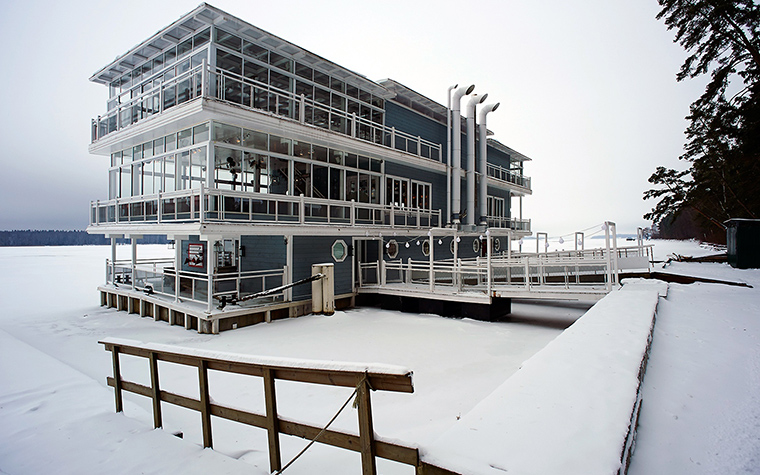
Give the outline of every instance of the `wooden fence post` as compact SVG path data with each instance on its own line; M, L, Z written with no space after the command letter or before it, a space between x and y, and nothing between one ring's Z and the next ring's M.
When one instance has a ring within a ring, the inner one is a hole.
M370 390L369 383L366 377L359 383L357 390L357 404L359 424L360 449L362 464L362 475L376 475L376 469L374 435L371 408Z
M154 428L162 428L161 400L158 370L158 360L156 352L150 352L149 360L150 364L150 370L151 386L153 402Z
M199 377L200 399L203 439L204 447L211 448L212 444L211 417L210 402L207 361L200 359L198 362Z
M268 440L270 467L270 473L281 470L281 458L279 438L279 422L276 403L275 380L273 372L270 368L265 368L263 371L264 390L265 394L266 420L268 436Z
M121 374L120 376L119 347L114 345L112 349L113 371L115 399L116 412L123 412L122 385Z

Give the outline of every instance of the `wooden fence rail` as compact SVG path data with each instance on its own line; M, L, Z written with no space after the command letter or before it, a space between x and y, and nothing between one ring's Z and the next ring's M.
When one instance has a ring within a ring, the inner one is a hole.
M161 401L200 412L204 447L212 447L211 415L267 430L271 472L282 470L279 437L280 433L312 440L319 435L323 428L281 418L277 411L275 384L276 379L316 384L356 388L356 399L359 423L359 436L326 429L316 442L361 453L362 473L366 475L376 474L375 456L414 466L418 473L432 473L420 459L418 449L375 440L372 421L370 390L379 390L412 393L412 372L393 367L362 368L358 365L333 365L314 362L260 361L256 358L239 355L224 355L214 352L118 339L107 339L99 342L112 353L113 377L107 377L107 384L115 389L116 412L123 412L122 392L126 391L151 398L153 402L154 427L162 427ZM265 414L250 412L213 403L209 394L209 371L215 371L262 377L264 382ZM161 389L158 368L158 360L198 368L200 397L195 399ZM151 385L147 386L122 379L120 369L120 354L145 358L149 360Z

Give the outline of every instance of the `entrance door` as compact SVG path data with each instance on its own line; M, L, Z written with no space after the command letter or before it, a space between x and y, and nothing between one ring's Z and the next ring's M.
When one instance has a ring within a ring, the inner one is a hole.
M379 278L379 249L381 245L381 241L376 238L354 238L355 259L356 267L355 272L356 280L355 284L357 288L363 285L374 285L379 283L378 276Z

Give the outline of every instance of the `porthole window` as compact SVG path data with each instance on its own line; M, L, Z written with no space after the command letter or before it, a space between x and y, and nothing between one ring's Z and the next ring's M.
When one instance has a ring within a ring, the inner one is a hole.
M421 246L422 248L422 252L424 256L429 256L430 254L430 244L429 240L424 240L426 241L423 241Z
M478 253L480 250L480 240L478 239L474 239L473 241L472 248L474 253Z
M398 256L398 250L399 252L398 243L394 240L390 240L386 245L386 252L389 258L394 259Z
M337 262L343 262L347 256L348 252L348 248L346 244L343 240L336 240L332 246L331 252L333 259Z
M495 238L494 237L492 247L493 245L493 252L498 252L500 249L500 240L499 238Z

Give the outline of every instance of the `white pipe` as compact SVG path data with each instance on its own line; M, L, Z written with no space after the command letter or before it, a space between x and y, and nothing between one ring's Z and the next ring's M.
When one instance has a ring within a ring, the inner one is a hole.
M488 94L480 95L475 94L468 100L466 117L468 149L467 154L467 171L466 182L467 186L466 190L467 196L467 210L466 223L469 225L475 225L475 220L474 216L475 212L475 110L477 105L481 103L487 98Z
M457 225L460 223L461 199L461 180L462 176L461 161L461 100L462 96L470 94L474 89L474 85L467 87L463 86L455 90L453 97L452 112L452 179L453 183L452 200L453 224Z
M480 220L480 225L487 225L487 135L486 118L487 114L495 110L499 107L500 103L493 103L484 106L480 110L478 115L479 137L479 166L480 180L478 194L479 198Z
M445 223L448 224L451 222L451 155L452 157L451 148L451 91L457 88L458 84L449 87L447 93L447 169L447 189L446 212Z

